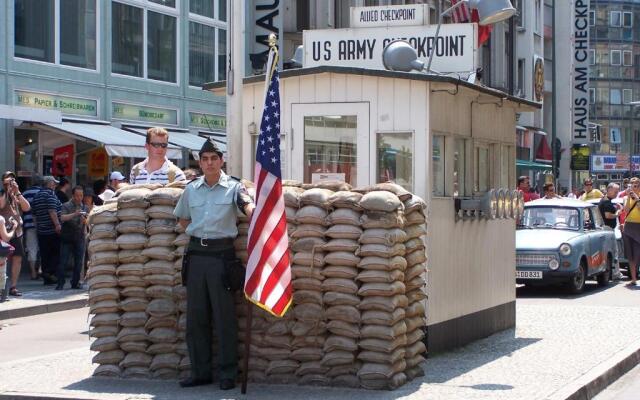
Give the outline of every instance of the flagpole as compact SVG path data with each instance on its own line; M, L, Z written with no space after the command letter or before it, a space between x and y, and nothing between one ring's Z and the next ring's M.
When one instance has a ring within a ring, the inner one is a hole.
M251 340L251 330L253 314L253 303L245 296L247 303L247 314L245 332L245 349L244 353L243 378L241 389L241 394L246 394L248 382L250 352ZM269 45L270 49L265 74L265 83L264 98L266 99L268 89L274 69L277 64L278 60L277 37L273 33L269 35ZM245 277L245 283L246 281L246 275Z

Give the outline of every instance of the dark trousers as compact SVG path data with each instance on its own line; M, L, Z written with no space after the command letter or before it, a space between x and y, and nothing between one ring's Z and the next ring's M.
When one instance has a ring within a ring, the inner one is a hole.
M231 379L235 381L237 374L237 321L236 317L233 292L227 291L222 284L222 275L224 268L224 262L221 258L202 255L196 255L190 254L187 278L187 323L186 338L191 363L192 379L212 379L212 319L215 324L216 333L218 340L218 358L220 379Z
M56 276L58 280L58 285L61 285L65 283L65 268L68 264L70 256L73 258L73 273L71 281L71 286L78 286L80 279L80 275L84 264L85 248L85 242L83 237L78 237L76 241L69 242L61 241L60 260L57 267Z
M38 233L38 245L40 250L42 273L54 276L56 273L59 261L60 249L60 236L57 234L48 234L46 235Z

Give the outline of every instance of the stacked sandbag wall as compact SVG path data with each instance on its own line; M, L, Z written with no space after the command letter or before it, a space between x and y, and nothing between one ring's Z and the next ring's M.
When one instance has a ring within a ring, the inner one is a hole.
M426 254L424 244L426 203L394 184L382 184L361 190L353 189L347 184L304 185L285 181L284 193L291 257L293 304L284 318L277 318L253 306L249 368L249 381L292 384L393 389L422 374L421 362L424 351ZM189 358L184 340L186 324L186 289L181 284L182 255L189 238L177 226L172 211L182 188L135 187L118 194L117 202L95 210L91 216L91 237L90 292L92 319L93 350L100 351L93 359L99 365L95 375L148 378L183 378L189 375ZM236 296L239 338L238 355L243 358L248 309L241 291ZM246 217L240 217L235 245L237 257L246 265L249 222ZM217 352L214 332L213 353Z

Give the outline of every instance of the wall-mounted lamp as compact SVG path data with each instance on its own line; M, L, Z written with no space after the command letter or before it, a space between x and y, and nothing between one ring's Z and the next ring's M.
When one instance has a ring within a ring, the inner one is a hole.
M248 133L251 135L256 135L257 133L257 126L255 122L251 122L248 126Z
M524 210L524 200L521 192L517 190L502 189L492 189L486 192L481 198L463 199L455 199L455 215L456 221L459 219L485 219L489 220L500 219L520 219Z

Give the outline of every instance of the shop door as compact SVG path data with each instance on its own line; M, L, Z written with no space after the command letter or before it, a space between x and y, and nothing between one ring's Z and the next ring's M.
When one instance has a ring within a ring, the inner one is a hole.
M369 128L369 103L316 103L312 104L292 104L292 131L291 144L292 148L291 165L291 178L307 183L312 183L322 180L342 180L356 187L370 184L373 173L370 163L371 144L375 141L370 139Z

